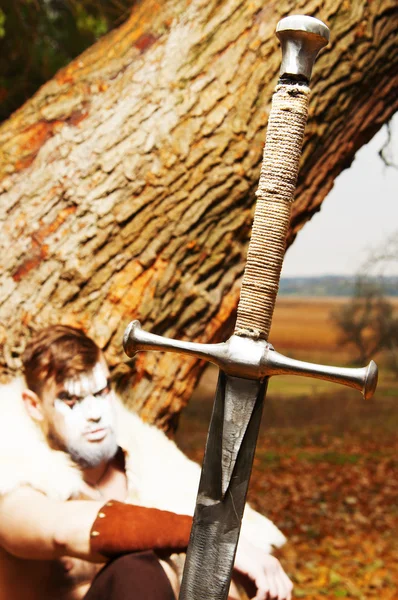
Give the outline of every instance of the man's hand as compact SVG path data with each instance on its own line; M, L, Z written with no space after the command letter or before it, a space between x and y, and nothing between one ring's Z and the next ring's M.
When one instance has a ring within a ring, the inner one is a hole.
M235 561L235 569L252 580L258 590L253 600L291 600L291 595L293 587L292 583L284 571L280 563L276 558L253 545L244 538L240 538Z

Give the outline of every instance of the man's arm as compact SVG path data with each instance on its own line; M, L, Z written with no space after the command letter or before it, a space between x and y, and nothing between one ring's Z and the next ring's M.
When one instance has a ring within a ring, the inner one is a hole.
M28 487L21 487L16 490L3 496L0 500L0 544L10 553L18 557L28 559L51 560L67 555L97 562L103 561L100 556L92 552L90 545L90 530L103 503L94 501L78 501L62 502L50 499L41 493Z
M0 501L0 544L10 553L21 558L49 560L65 555L95 562L101 562L124 553L152 549L168 553L186 551L193 519L186 515L178 515L172 512L126 504L112 499L105 504L93 501L79 501L57 502L29 488L24 487L6 495Z

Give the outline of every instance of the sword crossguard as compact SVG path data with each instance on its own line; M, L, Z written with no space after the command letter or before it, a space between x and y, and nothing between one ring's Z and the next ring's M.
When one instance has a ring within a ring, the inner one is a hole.
M128 357L132 357L141 350L169 351L188 355L211 362L219 367L222 371L232 376L258 380L277 375L298 375L325 380L351 387L360 391L365 399L370 399L373 395L377 385L378 369L375 362L371 361L368 366L361 368L349 368L328 366L291 359L275 351L272 345L264 340L254 340L233 335L226 342L217 344L205 344L174 340L147 332L141 328L139 321L135 320L130 323L126 329L123 342L124 350Z

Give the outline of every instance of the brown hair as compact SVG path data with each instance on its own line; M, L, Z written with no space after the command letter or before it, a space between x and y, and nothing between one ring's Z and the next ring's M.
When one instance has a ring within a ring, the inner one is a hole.
M100 357L100 349L83 331L70 326L57 325L47 327L36 333L28 344L22 358L27 385L29 389L40 395L45 384L53 379L58 385L66 379L75 377L81 373L91 370Z

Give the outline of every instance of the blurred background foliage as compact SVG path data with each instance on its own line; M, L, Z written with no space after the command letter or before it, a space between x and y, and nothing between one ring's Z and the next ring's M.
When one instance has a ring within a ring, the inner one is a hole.
M0 0L0 121L4 120L34 94L37 89L54 75L59 69L67 64L103 35L126 20L129 16L134 0Z

